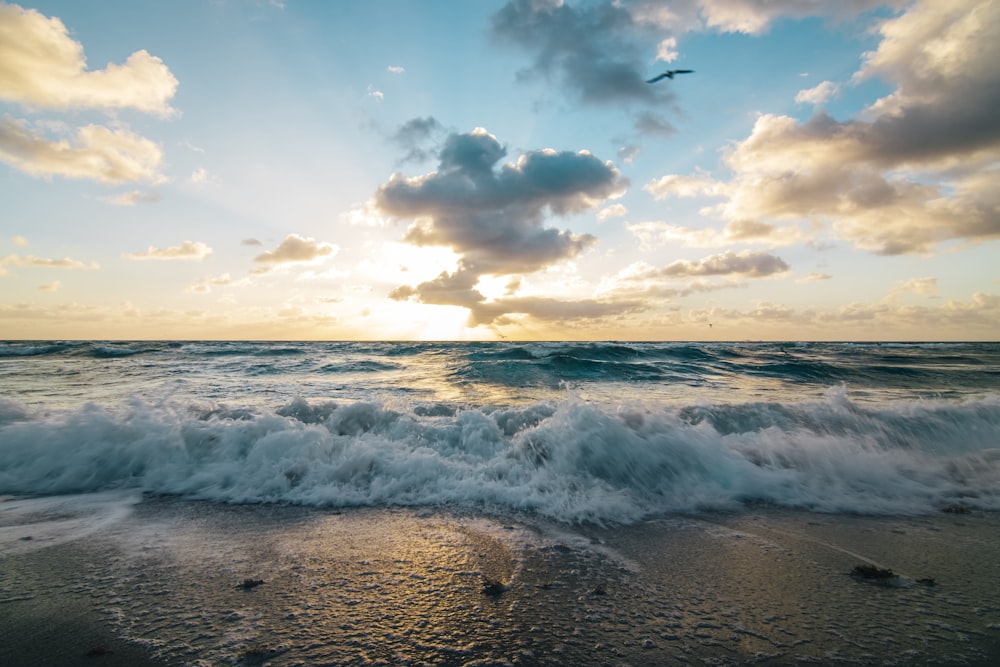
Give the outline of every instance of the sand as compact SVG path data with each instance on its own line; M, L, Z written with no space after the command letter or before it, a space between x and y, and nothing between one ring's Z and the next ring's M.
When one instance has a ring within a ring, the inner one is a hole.
M982 513L886 518L818 514L754 507L740 513L665 517L628 527L567 526L527 517L428 509L355 509L338 511L282 506L230 506L158 497L124 499L113 495L99 501L68 501L57 505L10 499L0 504L0 665L450 665L892 664L1000 665L1000 516ZM848 575L861 562L891 569L900 576L880 582ZM112 653L87 655L97 646Z

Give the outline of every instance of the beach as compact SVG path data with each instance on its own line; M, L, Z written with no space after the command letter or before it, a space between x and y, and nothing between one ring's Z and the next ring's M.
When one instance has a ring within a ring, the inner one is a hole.
M1 506L4 553L0 561L0 663L12 665L410 665L561 664L598 665L728 664L989 665L1000 655L1000 518L994 513L976 512L907 517L828 515L763 506L739 512L664 516L628 526L569 525L536 517L428 508L369 508L330 510L282 505L228 505L115 492L53 500L8 498ZM868 580L849 574L860 563L893 570L895 578Z

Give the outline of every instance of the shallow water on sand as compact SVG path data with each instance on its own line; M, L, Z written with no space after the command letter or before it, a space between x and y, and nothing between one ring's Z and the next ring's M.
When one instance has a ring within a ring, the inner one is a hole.
M664 517L624 528L573 527L523 515L502 517L429 510L358 509L341 512L289 506L236 506L148 497L97 530L47 542L48 520L73 521L73 511L64 505L56 516L43 502L34 515L18 514L20 552L0 556L0 629L18 616L19 606L81 595L120 642L140 646L167 665L584 664L988 664L1000 654L1000 516L988 513L901 518L820 515L774 509ZM13 665L26 656L44 656L45 647L20 644L17 636L1 636L0 662ZM860 562L892 569L901 576L885 586L847 576ZM108 505L92 500L78 514L108 516ZM933 587L916 580L933 576Z

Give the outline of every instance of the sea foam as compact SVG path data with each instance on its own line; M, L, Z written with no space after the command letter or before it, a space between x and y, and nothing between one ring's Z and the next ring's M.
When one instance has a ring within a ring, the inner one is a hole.
M134 400L111 409L94 404L62 411L40 411L9 400L0 401L0 494L63 494L126 489L237 503L277 502L321 506L451 506L500 511L526 511L566 522L631 523L660 513L739 509L750 502L830 512L914 515L958 504L972 508L1000 510L1000 399L994 396L958 402L898 401L877 405L853 403L844 388L834 388L823 400L795 403L606 406L573 398L498 409L362 401L346 403L297 399L276 410Z

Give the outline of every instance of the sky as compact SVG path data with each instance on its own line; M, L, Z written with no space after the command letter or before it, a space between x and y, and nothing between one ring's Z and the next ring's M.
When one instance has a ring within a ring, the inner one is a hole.
M0 0L0 339L532 340L999 340L1000 322L1000 0L314 0L210 0L103 2ZM660 72L694 70L647 84Z

